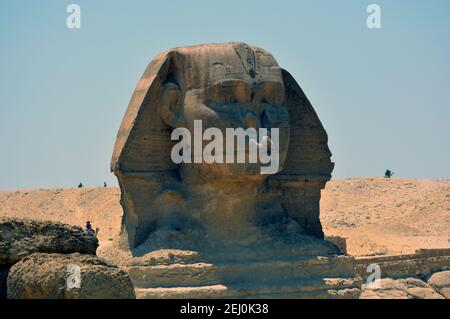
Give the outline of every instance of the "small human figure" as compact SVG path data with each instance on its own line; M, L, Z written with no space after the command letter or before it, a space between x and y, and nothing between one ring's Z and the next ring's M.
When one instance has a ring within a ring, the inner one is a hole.
M97 236L98 232L99 232L99 228L98 227L94 230L90 221L87 221L85 227L86 231L95 236Z
M106 188L107 187L107 183L105 181L104 183L104 187Z
M394 171L393 173L390 169L387 169L384 176L386 178L390 178L394 175Z
M78 188L83 188L83 185L81 181L78 186Z
M94 236L95 234L95 230L93 229L90 221L87 221L86 224L85 228L87 232L89 232L93 234Z

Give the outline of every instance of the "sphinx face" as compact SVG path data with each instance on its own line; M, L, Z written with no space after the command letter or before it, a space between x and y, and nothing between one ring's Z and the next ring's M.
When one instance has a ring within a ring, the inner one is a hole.
M285 88L281 76L278 82L272 77L268 78L260 77L256 80L249 77L249 79L222 79L201 88L192 89L187 91L184 98L183 117L183 124L190 132L194 132L194 121L201 120L203 129L216 128L222 132L223 140L223 158L226 159L226 129L236 129L241 128L245 130L253 127L258 133L260 128L267 128L268 136L273 140L269 145L277 141L271 136L274 128L279 130L278 147L278 172L282 169L286 156L289 140L289 116L285 103ZM246 140L246 149L238 148L238 142L234 142L235 161L231 163L226 161L222 163L202 163L182 164L182 175L187 176L194 176L202 178L239 179L245 178L257 180L261 180L268 175L261 174L261 167L266 167L270 164L264 164L259 161L255 163L250 163L248 154L250 141ZM239 152L245 152L246 159L245 163L238 163L236 159ZM203 148L210 142L203 141ZM269 154L273 157L276 154Z

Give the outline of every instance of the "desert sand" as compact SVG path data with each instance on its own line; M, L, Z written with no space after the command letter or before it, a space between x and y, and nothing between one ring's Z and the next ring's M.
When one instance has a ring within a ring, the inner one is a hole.
M342 180L331 180L322 192L321 209L321 219L325 234L347 237L348 253L356 256L375 255L388 255L412 253L418 248L450 248L450 180L432 180L369 178L354 178ZM85 221L90 220L94 227L99 227L99 240L104 244L115 238L120 232L122 209L119 203L120 192L118 188L70 188L66 189L44 189L0 191L0 216L17 217L41 220L52 220L84 227Z

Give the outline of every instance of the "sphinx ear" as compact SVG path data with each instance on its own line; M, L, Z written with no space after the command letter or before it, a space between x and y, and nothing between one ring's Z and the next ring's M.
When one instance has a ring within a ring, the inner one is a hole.
M162 85L161 92L158 107L159 114L161 118L168 126L172 127L176 127L179 123L182 116L183 111L181 95L181 91L179 87L176 83L172 82L168 82Z

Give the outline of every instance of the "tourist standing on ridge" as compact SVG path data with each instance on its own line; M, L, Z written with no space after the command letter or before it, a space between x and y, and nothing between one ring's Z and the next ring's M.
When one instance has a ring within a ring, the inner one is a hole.
M390 178L394 175L394 171L393 173L390 169L387 169L384 176L386 178Z

